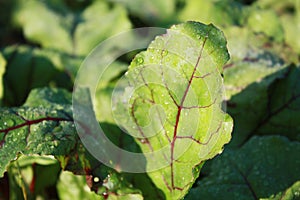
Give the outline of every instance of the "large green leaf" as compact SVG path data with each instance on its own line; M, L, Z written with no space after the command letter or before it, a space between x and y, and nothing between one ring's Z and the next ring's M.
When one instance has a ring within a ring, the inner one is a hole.
M72 89L72 83L69 71L66 69L71 68L77 68L74 64L70 68L64 60L68 58L62 59L61 55L51 51L37 49L26 46L11 46L3 49L3 55L7 61L6 71L3 78L4 90L3 104L6 106L18 106L23 104L32 88L51 86L63 87L67 89Z
M39 44L44 47L56 49L65 52L69 54L84 55L88 54L96 45L108 37L130 28L131 24L127 18L127 14L125 9L119 5L114 5L110 8L109 4L104 1L95 1L81 12L73 12L65 5L63 1L51 1L19 0L13 16L16 25L22 27L26 38L31 41Z
M250 84L246 88L236 95L232 96L228 104L228 111L233 117L236 123L235 124L233 138L230 145L237 146L247 141L248 138L255 134L263 135L274 134L279 134L284 135L293 140L300 140L299 130L300 88L300 68L292 65L266 77L260 81Z
M154 199L162 199L162 194L154 185L146 174L137 175L128 173L124 174L119 173L103 165L97 160L85 149L81 143L74 127L71 109L71 94L65 90L44 88L32 90L24 105L18 108L2 108L0 116L0 132L1 136L0 159L0 171L2 177L4 172L8 167L11 187L15 191L12 198L20 198L25 194L28 198L38 194L44 188L50 184L50 178L45 183L40 183L41 179L51 172L51 165L57 163L45 163L43 157L26 157L18 155L52 155L58 160L62 169L70 171L81 176L76 177L69 174L65 175L76 182L70 183L78 186L86 184L85 188L78 188L78 192L89 197L94 195L89 192L91 189L104 196L108 196L113 199L123 199L129 196L140 198L142 193L145 198ZM140 152L139 147L135 143L132 138L126 135L119 129L115 125L102 123L102 126L111 141L129 151ZM32 170L37 170L37 175L34 179L36 182L35 190L31 192L30 187L33 182ZM69 191L61 192L62 186L67 183L61 179L59 194L63 196L68 194ZM90 181L90 189L87 190L87 184L81 181L87 177ZM35 169L33 163L44 165ZM48 169L45 165L49 165L49 173L44 174L44 171ZM51 182L52 183L56 181L55 177L50 177L54 178ZM94 178L99 180L93 184ZM18 174L22 174L21 179ZM147 188L142 187L144 184Z
M78 138L73 122L71 108L71 104L60 104L60 99L55 100L51 95L55 96L55 93L48 91L47 94L52 101L46 101L40 100L36 102L32 101L25 104L26 106L15 108L1 108L0 119L0 132L1 136L0 153L0 175L2 176L9 162L17 158L17 154L20 153L27 155L33 154L54 155L67 155L76 145ZM56 91L56 96L65 95L67 91ZM36 98L37 100L39 96L36 96L34 91L29 99ZM47 106L43 106L43 104L47 104Z
M226 41L222 32L212 25L206 25L196 22L188 22L174 26L162 36L158 36L149 46L147 51L139 53L132 62L126 74L124 82L129 85L118 84L116 88L121 87L113 98L115 105L114 115L116 120L132 135L136 137L136 141L140 146L147 159L147 169L152 170L148 174L157 187L164 191L167 199L179 199L183 197L199 174L199 168L204 161L213 157L222 151L223 145L229 142L232 128L232 120L228 115L224 114L221 108L222 96L222 67L229 58L226 47ZM125 86L125 90L120 89ZM148 153L152 156L147 157Z
M192 188L186 199L190 199L194 200L199 199L248 200L254 200L263 198L270 199L286 199L290 200L299 198L299 193L295 192L300 190L298 185L292 186L296 189L288 189L291 185L300 179L300 162L299 158L300 144L299 142L290 142L287 138L280 136L266 136L262 137L254 137L245 144L241 149L231 150L226 149L223 154L212 161L209 175L200 180L194 188ZM283 193L287 189L288 194ZM278 194L278 198L274 198L276 194Z

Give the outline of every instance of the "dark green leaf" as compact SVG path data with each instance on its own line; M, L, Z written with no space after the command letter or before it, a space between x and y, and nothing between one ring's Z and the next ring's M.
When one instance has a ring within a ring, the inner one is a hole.
M230 100L228 106L228 112L232 115L236 122L233 139L230 145L235 146L240 145L248 140L252 135L257 134L261 135L276 134L285 135L291 139L300 141L299 129L300 127L300 117L299 113L300 107L300 68L292 65L275 73L263 79L259 82L250 84L241 92L233 96Z
M256 200L256 199L273 197L278 193L283 192L295 182L300 179L300 162L299 158L300 144L299 142L290 142L287 138L279 136L266 136L262 137L254 137L245 144L242 148L235 150L225 150L225 152L212 161L209 175L200 180L197 184L195 188L192 188L186 199L200 199L245 200ZM291 200L294 198L286 198Z
M60 62L58 55L54 52L41 50L35 48L31 48L26 46L21 46L19 47L14 46L3 49L3 54L7 61L6 72L3 78L4 80L4 97L3 102L5 106L18 106L24 103L31 89L39 87L50 86L54 86L63 87L69 90L72 86L72 81L70 80L69 73L65 72L65 68L61 68L56 62Z

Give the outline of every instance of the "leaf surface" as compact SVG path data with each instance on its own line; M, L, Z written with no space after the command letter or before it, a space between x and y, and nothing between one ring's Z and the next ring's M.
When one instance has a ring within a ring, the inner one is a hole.
M245 13L246 9L242 9L241 4L236 1L229 0L221 1L210 1L200 0L196 1L192 0L187 0L183 9L179 12L178 16L181 21L192 20L199 21L205 23L212 23L218 26L234 25L243 24L244 18ZM198 10L201 9L201 12Z
M61 55L51 51L37 49L26 46L11 46L4 49L2 53L5 59L7 60L6 71L3 78L4 90L3 104L6 106L18 106L22 105L25 101L31 89L39 87L52 86L62 87L68 89L72 89L72 83L71 78L68 71L68 66L61 58ZM62 65L66 64L66 68Z
M291 65L266 77L259 82L253 83L248 86L240 93L231 98L228 105L228 112L232 115L236 122L234 133L236 133L230 145L235 146L239 146L246 142L252 135L264 135L277 134L284 135L293 140L299 140L299 125L300 91L300 72L299 68L294 65ZM244 112L246 110L249 112Z
M110 9L108 3L103 1L95 1L90 5L81 11L77 12L73 11L65 5L63 1L36 1L32 0L28 1L20 0L18 6L13 15L15 24L23 29L26 38L31 41L39 44L46 48L51 48L74 55L86 55L99 43L110 36L129 29L131 25L126 15L126 10L122 7L118 5L115 5Z
M299 142L290 142L287 138L280 136L267 136L259 137L255 136L248 141L242 148L234 150L226 149L223 154L212 161L209 175L200 180L195 187L191 189L186 199L221 199L227 200L237 199L244 200L267 199L281 199L273 197L277 194L283 198L285 189L290 194L286 194L286 199L294 199L287 196L300 196L295 192L299 190L296 183L291 189L287 189L300 178L300 163L299 156L300 146Z
M204 161L213 157L222 151L223 145L229 142L232 128L232 119L221 110L222 94L222 79L221 75L222 67L229 58L223 33L212 25L206 25L195 22L188 22L176 25L169 29L166 34L159 36L151 43L146 51L138 54L132 62L126 75L127 86L121 85L126 89L116 93L113 99L115 106L114 114L119 124L125 128L130 134L136 137L136 141L140 146L148 161L147 168L153 170L149 175L158 188L164 191L167 199L179 199L183 197L199 174L199 168ZM154 152L154 162L146 155ZM159 165L162 169L156 169Z
M175 12L176 5L176 1L174 0L167 0L163 1L157 0L148 1L138 0L133 1L129 0L110 0L111 2L115 2L119 3L123 5L128 9L130 13L136 16L147 22L152 24L156 24L165 23L171 20Z
M17 158L17 154L20 153L27 155L33 154L50 155L67 155L75 146L77 142L77 134L75 130L72 117L71 106L68 104L59 104L59 99L55 101L55 97L51 99L55 102L48 101L45 103L40 100L37 102L30 103L30 101L22 107L16 108L1 108L0 121L0 132L1 136L0 147L0 175L2 176L9 162ZM29 99L37 98L34 91ZM66 94L66 91L55 91L61 94L61 95ZM48 91L47 95L56 95ZM42 106L37 106L40 102ZM43 107L43 103L48 105ZM50 100L51 96L48 97Z

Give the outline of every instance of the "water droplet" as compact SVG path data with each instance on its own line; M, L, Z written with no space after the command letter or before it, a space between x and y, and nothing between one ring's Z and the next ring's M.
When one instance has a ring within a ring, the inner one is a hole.
M140 140L141 143L145 143L146 142L145 139L140 139Z
M168 51L166 50L162 50L162 54L160 55L164 56L168 55Z
M54 146L57 147L59 144L58 140L54 140L56 141L53 141Z
M143 64L144 63L144 59L142 57L138 57L137 60L138 65L139 64Z
M15 125L15 121L12 119L8 119L5 123L6 126L11 127Z
M107 192L103 192L102 195L104 199L107 199L109 196Z
M93 180L96 184L97 183L100 181L99 177L94 177Z
M50 112L50 114L55 115L58 113L56 112L58 111L54 110Z

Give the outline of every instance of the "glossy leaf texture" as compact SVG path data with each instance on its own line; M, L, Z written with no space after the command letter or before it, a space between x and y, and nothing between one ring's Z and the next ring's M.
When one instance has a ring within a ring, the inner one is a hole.
M68 180L69 185L75 186L83 186L85 191L78 190L78 198L89 199L93 198L104 199L104 197L108 197L112 199L122 199L130 197L156 199L163 199L163 194L154 186L152 182L146 174L137 175L128 173L124 174L119 173L103 165L90 154L81 143L74 126L73 115L71 108L71 93L62 89L56 89L43 88L32 90L24 105L17 108L1 108L0 123L1 144L0 151L0 172L2 177L5 171L8 171L11 187L10 198L15 199L22 199L25 190L28 198L35 198L43 192L46 187L54 187L58 180L57 191L59 197L64 197L72 191L62 189ZM140 152L139 148L131 138L125 134L113 124L102 123L102 127L108 135L111 141L120 146L124 145L126 150ZM71 171L75 175L65 172L58 177L61 170ZM44 156L51 155L51 158Z
M40 100L39 102L29 101L23 107L15 108L1 108L0 121L0 132L1 136L0 151L0 164L1 162L0 175L2 176L9 162L17 158L17 154L19 153L27 155L33 154L50 155L67 155L76 146L77 140L77 134L74 127L72 116L71 108L70 104L65 104L65 102L53 102L45 100ZM56 94L57 96L69 94L65 91L58 91ZM29 98L36 98L34 90ZM48 91L47 95L56 95Z
M229 58L226 46L226 41L222 32L212 25L206 25L196 22L188 22L173 26L164 35L156 37L154 41L149 45L147 50L136 55L129 68L124 79L117 84L116 91L113 96L114 108L113 112L116 120L130 134L135 137L147 160L148 174L157 187L164 191L167 199L179 199L184 196L198 176L200 166L207 160L222 152L223 145L229 142L233 125L231 117L223 112L221 106L223 94L222 68Z
M269 199L298 199L300 195L299 190L299 183L295 182L300 179L300 165L299 156L300 146L299 142L291 142L286 137L280 136L265 136L261 137L255 136L250 139L241 149L227 149L211 163L209 176L203 177L191 190L185 199L217 199L221 197L225 200L240 199L240 200Z

